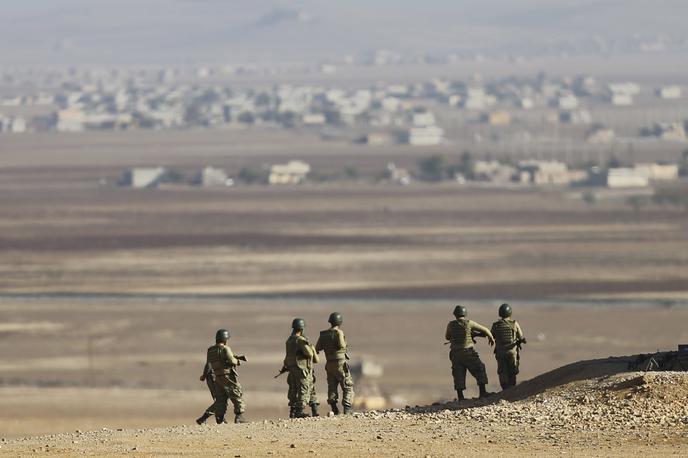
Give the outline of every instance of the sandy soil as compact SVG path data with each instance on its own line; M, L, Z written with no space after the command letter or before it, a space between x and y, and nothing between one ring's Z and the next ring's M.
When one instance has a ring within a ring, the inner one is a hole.
M238 425L179 426L155 429L101 429L95 431L2 440L0 451L1 456L20 456L46 453L52 456L88 455L93 456L205 456L211 454L236 456L443 456L542 456L565 455L592 457L603 456L684 456L688 448L688 436L684 427L688 422L688 409L683 401L688 393L688 379L685 372L643 373L623 372L627 365L628 358L582 362L556 370L492 398L393 411L357 413L352 416L297 420L274 420Z

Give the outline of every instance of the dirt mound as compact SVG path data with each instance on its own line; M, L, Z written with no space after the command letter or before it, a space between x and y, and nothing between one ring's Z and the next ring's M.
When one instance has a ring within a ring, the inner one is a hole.
M49 452L51 456L93 455L196 456L218 455L241 456L452 456L458 453L467 456L550 456L564 454L587 457L608 456L688 454L688 372L626 372L629 358L611 358L606 360L578 363L563 367L525 383L522 389L513 391L524 398L511 401L498 396L483 400L401 410L373 411L346 416L287 420L271 420L240 425L182 426L149 430L103 430L2 441L0 455L14 456ZM525 393L539 389L537 394L527 397Z

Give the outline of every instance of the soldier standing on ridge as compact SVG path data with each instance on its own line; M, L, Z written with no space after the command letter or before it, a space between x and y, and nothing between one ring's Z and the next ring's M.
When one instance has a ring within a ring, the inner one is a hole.
M246 421L243 416L245 409L242 397L242 389L237 379L238 378L236 367L240 365L240 360L246 360L244 356L239 355L235 355L227 344L230 334L226 329L221 329L216 332L215 340L216 344L208 348L206 362L212 369L214 376L214 381L215 401L213 409L218 424L225 422L225 416L229 399L234 404L235 423L245 423Z
M517 321L511 318L512 314L512 309L510 305L505 303L499 307L499 315L501 319L493 323L491 330L495 340L495 355L498 366L498 372L500 383L502 390L516 385L516 377L519 372L520 350L520 345L527 342Z
M476 378L480 392L480 399L489 396L486 387L488 380L485 367L473 345L473 336L485 336L490 345L494 345L494 340L490 331L485 327L473 321L467 319L467 310L465 306L457 305L454 310L455 320L450 321L447 326L445 337L451 345L450 350L450 359L452 363L452 373L458 401L464 400L463 391L465 387L467 370Z
M328 390L328 404L330 404L332 411L335 415L339 415L338 400L338 388L341 387L342 391L342 399L343 411L345 415L352 413L353 398L354 394L353 387L353 380L349 371L348 363L346 361L347 346L344 333L340 328L343 321L342 314L335 312L329 315L328 321L332 326L328 329L321 332L315 348L316 352L325 351L326 361L326 367Z
M207 385L213 401L215 401L216 397L215 392L215 377L210 364L207 361L204 367L203 373L200 377L200 381L205 381ZM214 415L214 410L215 402L213 402L205 411L203 415L196 420L196 424L200 425L205 423L207 419Z
M289 372L288 377L289 390L288 394L290 409L290 418L304 418L310 416L304 411L308 401L313 399L313 364L317 357L314 348L303 334L305 327L305 320L297 318L292 321L292 332L286 343L286 353L283 365Z

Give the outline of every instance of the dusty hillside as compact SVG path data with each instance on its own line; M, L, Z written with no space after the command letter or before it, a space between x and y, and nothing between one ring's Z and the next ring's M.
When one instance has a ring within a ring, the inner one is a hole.
M317 419L261 421L244 425L181 426L148 430L104 430L3 441L0 456L27 456L41 453L52 456L88 455L93 456L125 455L130 456L397 456L542 456L563 455L586 456L686 456L688 450L688 372L625 372L629 358L611 358L606 360L588 361L566 366L527 382L504 396L498 395L487 401L470 400L460 406L456 402L381 412L358 413L348 417L322 417Z

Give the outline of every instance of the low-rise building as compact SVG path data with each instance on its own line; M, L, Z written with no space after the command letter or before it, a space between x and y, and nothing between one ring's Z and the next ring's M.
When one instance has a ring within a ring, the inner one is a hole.
M388 132L371 132L363 137L360 143L364 143L373 146L382 146L391 144L396 142L395 136Z
M407 144L414 146L427 146L438 145L443 142L444 134L443 129L437 126L428 126L424 127L413 127L408 130L407 139Z
M152 188L157 186L162 183L166 173L166 169L162 167L139 167L137 168L133 168L126 171L121 182L122 185L129 186L133 188Z
M632 168L613 168L606 171L606 186L610 188L626 188L647 187L649 184L649 179L646 172Z
M572 110L578 108L579 103L577 98L572 94L568 94L562 96L558 98L557 103L558 108L562 110Z
M629 106L633 105L633 97L631 94L621 93L611 93L609 96L609 101L612 105L617 106Z
M407 169L397 167L394 163L387 163L387 170L389 179L394 183L402 185L406 185L410 184L411 180L410 174Z
M513 179L517 172L516 168L509 165L503 164L497 161L475 161L473 168L473 174L476 180L490 182L496 184L507 184L513 182Z
M68 109L60 110L57 114L57 120L56 129L61 132L79 132L84 130L85 116L82 110L75 108L70 108Z
M271 167L268 179L269 184L275 185L286 184L299 184L304 182L311 169L310 165L302 161L297 160L293 160L285 164L276 164Z
M615 133L613 129L602 127L592 128L587 134L586 137L586 142L592 144L604 144L609 143L613 141L615 137Z
M679 176L679 166L675 164L641 163L634 165L634 169L646 175L650 181L670 181L677 180Z
M207 166L201 171L199 179L199 184L204 187L212 187L229 186L233 184L233 180L229 179L225 170L218 168Z
M682 89L678 86L673 85L671 86L667 86L661 87L657 89L656 93L659 98L666 99L680 99L682 95Z
M568 185L571 181L567 165L561 162L555 161L523 161L518 164L518 171L519 181L523 184L546 185Z
M672 122L670 123L656 123L654 127L654 131L656 136L663 140L676 141L682 141L686 140L686 134L685 129L682 123L678 122Z
M326 122L326 118L324 114L320 113L312 113L308 114L305 114L302 119L303 124L308 125L324 125Z
M483 121L493 126L505 126L510 124L512 119L510 113L506 111L502 110L498 110L490 113L483 116Z

